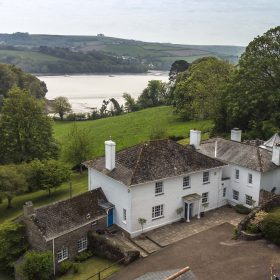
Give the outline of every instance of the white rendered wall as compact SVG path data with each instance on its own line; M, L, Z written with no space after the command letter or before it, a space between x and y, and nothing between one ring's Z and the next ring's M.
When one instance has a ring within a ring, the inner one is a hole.
M95 189L101 187L108 201L115 205L114 212L114 223L121 227L130 233L130 227L131 227L130 223L131 207L131 196L128 187L121 183L91 168L90 167L88 171L89 177L89 190ZM127 209L126 210L127 219L126 224L123 220L123 209Z
M234 205L238 204L242 204L248 207L248 205L246 205L246 199L245 195L253 196L251 197L255 202L256 200L256 205L258 204L259 200L260 186L261 178L261 173L247 168L231 164L227 167L223 167L223 177L230 177L229 185L227 189L227 198L230 204ZM233 199L233 190L235 190L239 192L239 200L237 201ZM248 175L250 172L253 176L253 180L252 184L248 184ZM239 168L239 180L235 180L235 170Z
M209 192L209 205L205 210L202 206L200 211L207 211L225 205L222 198L221 177L221 168L216 169L210 170L210 183L206 184L203 184L202 179L203 172L189 174L191 188L183 190L183 176L176 177L163 180L158 180L163 182L164 194L155 196L155 182L137 185L131 187L131 235L135 236L141 233L141 227L138 222L138 218L144 218L148 221L144 226L144 231L148 231L166 224L171 223L180 219L175 210L180 207L184 207L183 197L190 194L197 193L200 195L205 192ZM158 219L152 220L152 207L160 204L164 204L164 217ZM194 204L193 214L196 215L198 211L196 201Z
M261 179L261 189L263 189L270 192L275 186L276 190L275 193L280 194L280 168L278 168L276 169L262 174Z

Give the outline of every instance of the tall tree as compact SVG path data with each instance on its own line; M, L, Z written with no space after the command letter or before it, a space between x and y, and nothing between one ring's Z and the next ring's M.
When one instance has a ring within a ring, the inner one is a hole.
M28 183L30 188L34 190L35 189L42 189L48 191L49 197L51 194L51 189L57 187L63 183L70 180L70 170L60 162L55 160L45 160L41 161L35 160L30 163L30 170L28 178Z
M66 113L70 113L72 109L72 107L67 98L62 96L58 97L56 97L53 102L54 113L55 113L59 115L61 120L63 120L63 118Z
M137 110L138 108L135 100L131 95L127 93L123 93L123 97L125 100L125 104L124 104L126 112L132 112Z
M173 103L175 107L175 111L181 115L184 119L200 119L215 118L222 98L222 94L230 81L233 69L233 66L226 62L213 57L208 57L200 60L193 63L189 69L185 79L181 80L176 86L174 93L174 98Z
M25 175L21 171L18 166L10 165L6 165L4 166L0 166L0 191L1 195L7 199L8 203L7 208L11 208L12 206L12 199L17 195L27 190L27 184Z
M174 83L176 80L178 73L186 71L189 67L190 65L187 61L183 60L176 60L171 66L171 68L169 72L169 81L170 83Z
M91 145L92 139L90 134L88 130L87 129L83 129L79 127L74 123L74 124L67 138L64 153L64 158L75 166L79 166L80 173L82 173L83 168L82 163L89 158L91 150Z
M5 99L0 118L0 163L17 163L30 161L35 158L42 159L56 157L58 154L58 147L53 137L52 124L52 120L43 113L43 103L37 100L26 91L18 88L13 88L9 93L7 98Z
M167 97L167 85L164 83L158 80L152 80L148 82L148 86L144 89L142 93L139 97L138 99L138 103L141 108L145 108L157 106L164 104L165 101Z
M247 47L240 59L239 63L239 67L235 74L232 84L227 91L224 116L215 122L217 130L234 126L238 126L244 130L250 130L259 129L263 121L272 120L280 128L280 115L279 111L280 103L280 26L277 27L269 30L261 36L256 37ZM220 123L226 121L225 127Z

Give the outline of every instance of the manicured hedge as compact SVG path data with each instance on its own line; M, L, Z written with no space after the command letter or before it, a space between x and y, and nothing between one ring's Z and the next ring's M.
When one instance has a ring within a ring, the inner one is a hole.
M244 214L246 215L250 213L251 211L251 209L246 207L245 206L241 204L238 204L234 207L237 213Z

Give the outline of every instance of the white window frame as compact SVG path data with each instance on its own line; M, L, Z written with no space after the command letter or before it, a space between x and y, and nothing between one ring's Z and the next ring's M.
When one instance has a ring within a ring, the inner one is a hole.
M245 201L246 205L251 206L253 206L253 197L249 195L245 194Z
M157 219L164 217L164 205L162 204L154 206L152 208L152 220Z
M210 172L208 171L204 171L203 174L203 184L206 184L210 183Z
M235 181L239 181L240 175L240 171L237 167L235 170Z
M253 184L253 174L252 173L248 173L248 184L251 185ZM251 182L250 183L250 181L251 181Z
M226 195L227 189L225 186L223 189L223 196L225 199Z
M59 263L67 259L68 259L68 247L62 247L61 249L57 251L57 262Z
M183 189L187 189L191 188L190 183L190 176L186 176L184 177L183 178Z
M155 196L161 195L164 194L163 189L163 182L161 181L157 182L155 184Z
M209 202L209 192L204 192L206 193L202 193L201 197L201 201L202 205L210 203Z
M126 223L127 221L127 210L125 209L123 209L123 223Z
M233 190L233 200L238 201L239 201L239 191L235 190ZM235 198L236 196L237 198L238 199Z
M80 239L80 241L79 239L77 243L78 247L78 251L79 253L84 251L87 250L88 246L88 241L87 237L84 237Z

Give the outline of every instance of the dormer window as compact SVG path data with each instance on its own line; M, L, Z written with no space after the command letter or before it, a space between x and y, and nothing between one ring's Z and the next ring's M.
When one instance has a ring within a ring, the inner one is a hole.
M155 194L156 196L159 195L163 194L163 182L156 182L155 185Z

